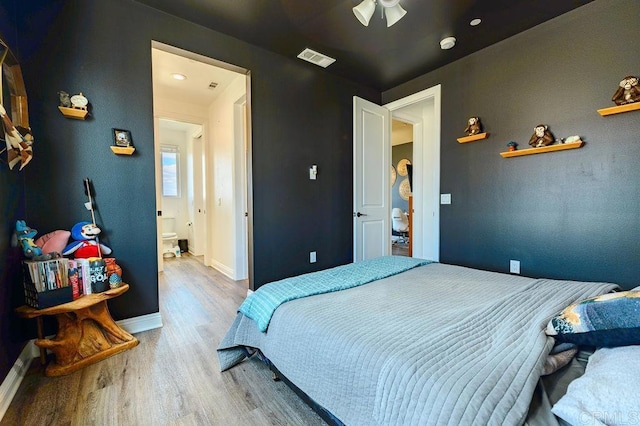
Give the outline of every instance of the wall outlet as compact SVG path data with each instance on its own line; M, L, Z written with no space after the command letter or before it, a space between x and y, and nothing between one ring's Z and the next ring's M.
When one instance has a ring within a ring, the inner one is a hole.
M309 255L310 263L315 263L316 261L316 251L312 251L311 253L310 251L310 257Z
M520 274L520 261L516 260L510 260L510 273L516 274Z
M442 204L451 204L451 194L441 194L440 197L441 197L440 202Z

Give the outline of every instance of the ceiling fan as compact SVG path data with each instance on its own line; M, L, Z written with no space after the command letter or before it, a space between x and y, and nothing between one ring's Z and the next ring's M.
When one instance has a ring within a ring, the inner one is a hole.
M390 27L399 21L407 12L399 5L400 0L377 0L377 1L382 7L382 14L386 17L387 27ZM364 0L358 5L353 8L353 12L356 17L364 26L368 26L369 22L375 11L376 7L376 0L368 0Z

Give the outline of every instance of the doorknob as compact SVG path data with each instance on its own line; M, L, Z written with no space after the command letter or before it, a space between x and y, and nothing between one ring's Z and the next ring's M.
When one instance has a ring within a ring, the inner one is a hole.
M367 214L363 214L359 212L358 212L353 215L359 217L363 216L367 216Z

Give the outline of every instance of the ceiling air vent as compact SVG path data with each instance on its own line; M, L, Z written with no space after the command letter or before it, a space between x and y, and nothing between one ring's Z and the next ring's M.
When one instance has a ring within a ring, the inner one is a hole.
M297 57L304 60L325 68L329 65L336 61L336 59L332 58L308 48L304 49Z
M218 83L214 82L211 82L208 86L209 89L215 89L217 87Z

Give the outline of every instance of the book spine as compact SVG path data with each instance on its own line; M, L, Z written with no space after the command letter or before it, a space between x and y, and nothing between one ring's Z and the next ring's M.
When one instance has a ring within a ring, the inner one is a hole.
M82 276L82 288L83 294L87 295L92 293L91 288L91 283L89 267L89 261L86 259L76 259L81 270L80 272Z
M69 284L72 288L72 294L74 300L80 297L81 293L80 292L79 281L78 276L79 278L77 263L71 259L68 263L68 280Z

